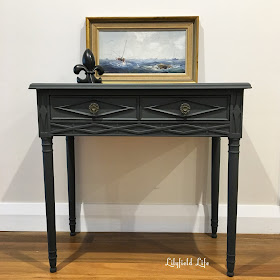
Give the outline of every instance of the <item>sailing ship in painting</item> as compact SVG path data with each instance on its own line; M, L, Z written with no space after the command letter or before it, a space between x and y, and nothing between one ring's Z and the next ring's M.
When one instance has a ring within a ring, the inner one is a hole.
M127 34L130 33L136 33L134 32L118 32L121 33L127 33L125 34L117 34L123 40L108 40L108 42L113 41L110 48L106 48L105 42L102 41L102 32L100 32L100 41L101 43L100 50L107 50L100 54L99 64L104 68L105 73L185 73L185 40L180 40L184 43L178 46L183 50L180 51L181 57L176 57L176 40L174 44L165 40L154 40L146 41L137 40L137 36L133 36L134 34ZM122 44L123 49L116 49ZM118 37L114 33L111 37ZM141 36L145 39L146 34ZM119 35L126 35L127 38ZM103 32L108 36L108 33ZM142 33L148 33L147 31ZM136 34L141 38L139 34Z
M124 55L126 46L127 40L126 40L124 48L123 53L121 57L117 57L116 60L123 62L125 62L125 60Z

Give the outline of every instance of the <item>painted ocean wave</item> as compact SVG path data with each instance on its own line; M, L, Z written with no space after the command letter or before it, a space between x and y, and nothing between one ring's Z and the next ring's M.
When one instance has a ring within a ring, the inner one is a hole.
M185 60L183 59L140 59L127 59L123 62L116 59L112 60L110 59L99 59L99 63L103 68L106 73L185 73Z

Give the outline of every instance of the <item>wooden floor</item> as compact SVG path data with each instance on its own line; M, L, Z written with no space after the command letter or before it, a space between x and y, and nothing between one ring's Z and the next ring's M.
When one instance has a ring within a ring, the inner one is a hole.
M58 272L50 275L47 257L47 250L46 233L26 232L0 232L0 279L29 279L67 279L71 280L90 279L212 279L230 279L226 275L226 234L219 234L217 239L212 239L208 234L162 233L81 233L71 238L68 233L57 233L58 262ZM237 235L237 260L234 279L280 279L280 235ZM181 257L184 261L192 259L192 265L177 267L166 266L167 258L174 258L177 262ZM196 266L198 258L206 259L209 264L204 267Z

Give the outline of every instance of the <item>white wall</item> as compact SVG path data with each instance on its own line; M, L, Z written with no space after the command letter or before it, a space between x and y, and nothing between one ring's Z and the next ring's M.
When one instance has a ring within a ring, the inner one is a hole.
M37 127L36 98L34 90L27 90L31 82L76 82L76 77L72 71L74 65L81 62L81 57L85 47L85 16L175 16L198 15L200 19L199 54L199 82L251 82L253 89L245 91L243 138L241 142L239 203L245 205L269 205L276 208L279 203L280 168L279 135L280 137L279 96L280 34L279 1L238 0L234 1L216 0L205 0L195 1L183 0L99 1L69 1L64 0L40 1L36 0L20 1L0 0L0 82L1 104L0 118L1 122L0 139L0 201L2 205L0 215L11 213L4 207L10 203L35 203L44 201L41 150ZM144 204L183 205L208 204L210 200L210 143L208 138L109 138L104 137L94 138L78 137L76 142L77 188L77 198L79 202L102 204L126 204L135 205ZM65 149L64 138L54 138L55 163L56 201L62 203L67 201L67 191ZM227 200L227 139L222 139L222 147L220 203L225 204ZM12 228L19 229L6 223L0 229ZM15 220L9 219L11 225Z

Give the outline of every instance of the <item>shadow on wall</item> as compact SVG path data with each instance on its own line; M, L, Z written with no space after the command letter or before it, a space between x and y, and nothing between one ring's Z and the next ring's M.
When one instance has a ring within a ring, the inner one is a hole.
M83 54L86 49L86 25L85 22L81 30L80 35L80 54L81 60L83 55ZM82 64L82 61L81 62Z
M76 165L77 201L85 203L99 203L128 204L131 206L129 214L117 213L118 208L114 209L112 213L107 212L106 215L120 218L120 226L122 231L134 231L135 223L135 213L139 204L199 204L202 198L203 203L206 203L206 198L208 175L208 164L209 142L207 138L160 138L154 137L148 138L144 137L113 137L115 138L103 137L99 138L93 137L80 137L76 139ZM85 215L90 215L86 207L83 207ZM192 165L193 160L196 160L196 165ZM198 186L195 188L187 187L194 185ZM93 228L88 224L88 229ZM181 187L186 184L186 188Z
M210 179L209 168L209 142L207 138L175 138L107 137L76 137L76 167L77 201L81 202L139 204L146 199L150 204L157 203L162 203L170 204L174 203L197 204L201 201L204 204L209 202L210 191L205 188L209 183ZM240 176L239 203L246 204L273 204L273 199L277 200L277 195L270 180L246 131L244 131L241 141ZM36 137L30 146L24 159L15 174L2 200L4 202L32 202L31 196L34 198L34 202L38 202L38 197L42 197L40 201L44 200L42 182L37 187L33 183L42 181L42 176L41 149L39 139ZM171 191L176 190L181 193L175 194L169 193L168 188L163 189L163 203L158 194L161 184L170 186ZM226 192L226 186L224 181L221 185L221 191ZM177 186L171 184L174 177L177 181ZM186 188L178 188L178 185L186 185ZM196 165L190 164L196 159ZM249 176L245 174L256 174L256 176ZM191 189L187 186L196 186Z
M243 136L240 142L240 148L239 179L240 177L238 194L239 198L238 202L241 204L248 204L257 205L255 204L266 205L277 204L277 199L278 195L267 173L250 137L245 129L243 129ZM246 175L250 173L250 176Z
M204 82L206 81L205 74L205 56L204 45L205 47L204 40L204 30L200 23L199 26L199 41L198 46L199 44L198 57L198 82Z
M32 142L24 158L16 172L5 194L2 199L2 202L18 202L22 203L27 202L33 203L43 202L45 198L44 196L43 179L43 172L42 155L40 141L36 136ZM39 185L35 184L40 181Z

